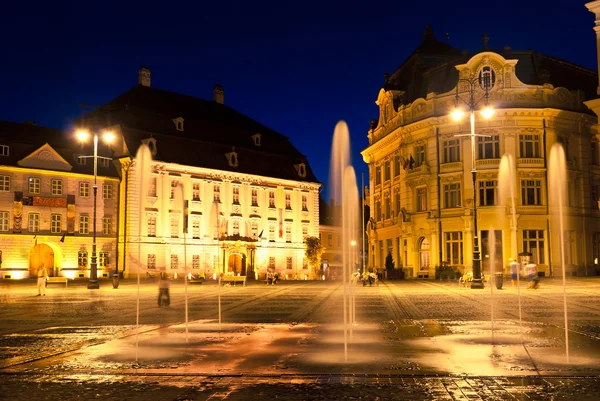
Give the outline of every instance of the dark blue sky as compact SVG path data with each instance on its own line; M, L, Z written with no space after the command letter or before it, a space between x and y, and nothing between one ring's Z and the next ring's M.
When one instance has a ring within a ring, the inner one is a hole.
M333 128L338 120L346 120L350 129L354 161L360 186L361 172L368 180L368 172L359 152L367 146L369 120L379 118L375 101L386 71L393 72L419 44L426 24L431 24L437 37L442 39L449 32L451 46L474 51L482 47L481 37L487 31L491 48L531 49L596 69L594 17L584 6L585 1L571 0L439 1L308 1L304 2L270 1L148 1L26 2L22 5L3 6L0 27L0 120L18 121L35 120L40 125L63 128L80 115L80 103L99 104L105 103L136 84L138 68L144 64L152 70L152 86L211 100L214 83L224 85L226 104L289 137L294 145L307 156L319 180L327 182Z

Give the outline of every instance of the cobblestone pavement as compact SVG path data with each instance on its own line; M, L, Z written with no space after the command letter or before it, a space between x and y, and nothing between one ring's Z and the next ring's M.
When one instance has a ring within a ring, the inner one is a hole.
M600 389L600 278L571 278L567 284L568 327L570 360L566 362L563 291L560 280L544 280L539 291L522 288L471 290L450 282L416 281L386 282L377 287L356 287L356 321L350 354L344 362L341 324L342 292L340 283L308 282L285 282L274 287L252 282L248 287L218 287L211 282L186 289L181 281L172 283L170 308L156 307L156 283L143 279L139 288L134 280L125 280L117 290L104 280L100 290L87 290L85 281L70 283L68 288L49 286L47 297L35 297L35 282L0 282L0 400L246 400L250 399L319 400L597 400ZM217 304L221 300L222 324L218 324ZM190 324L184 324L186 297ZM140 314L135 313L138 298Z

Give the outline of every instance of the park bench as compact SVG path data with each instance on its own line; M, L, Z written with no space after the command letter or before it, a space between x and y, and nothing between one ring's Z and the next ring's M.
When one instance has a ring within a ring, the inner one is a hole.
M236 282L242 282L245 287L246 285L246 276L224 276L221 278L221 282L224 286L225 283L232 283L235 285Z
M46 279L46 283L49 284L59 284L64 283L66 288L68 283L68 278L66 277L49 277Z

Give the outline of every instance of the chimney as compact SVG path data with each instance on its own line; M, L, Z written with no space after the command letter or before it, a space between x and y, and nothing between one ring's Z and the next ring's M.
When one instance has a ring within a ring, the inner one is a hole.
M218 84L216 84L213 90L213 98L214 102L221 104L224 104L224 90L222 86Z
M145 67L141 67L139 70L138 75L138 84L143 86L150 87L151 85L151 73L149 68Z

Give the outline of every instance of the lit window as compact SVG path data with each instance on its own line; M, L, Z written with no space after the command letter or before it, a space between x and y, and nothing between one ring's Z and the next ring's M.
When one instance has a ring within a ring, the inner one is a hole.
M110 235L112 232L112 218L109 216L105 216L102 218L103 234L104 235Z
M175 189L178 185L179 181L177 180L171 180L171 186L170 195L170 199L174 199Z
M523 251L532 253L531 261L536 264L543 264L545 260L545 249L544 234L543 230L523 230Z
M495 84L495 71L489 66L485 66L480 70L478 78L478 82L480 86L483 90L489 90L493 88Z
M302 195L302 211L308 211L307 204L307 195Z
M540 158L540 135L536 134L524 134L519 136L519 153L521 158Z
M479 206L492 206L496 205L497 181L479 181Z
M81 215L79 219L79 234L89 234L89 216L85 215Z
M170 268L173 269L178 269L179 265L178 260L178 255L172 254L170 257Z
M63 191L63 184L62 180L56 179L52 179L51 183L51 187L52 195L62 195Z
M292 241L292 232L291 227L290 225L286 225L286 241L287 243L291 243Z
M29 187L28 185L29 193L32 194L39 194L40 192L40 178L30 177L29 180Z
M232 200L233 204L239 205L239 187L236 186L232 188Z
M258 206L258 190L256 189L252 189L251 192L252 202L252 206Z
M8 231L9 229L9 212L7 211L0 211L0 231Z
M80 182L79 185L79 193L80 197L86 198L89 197L90 193L90 187L88 182Z
M542 205L541 192L541 180L521 180L521 187L522 205Z
M445 235L446 260L452 265L463 265L463 232L446 232Z
M286 210L291 210L291 194L288 192L286 192L285 195L285 206Z
M86 251L79 251L78 254L78 266L81 267L87 267L88 263L88 252Z
M195 182L193 183L192 200L195 201L199 201L201 200L200 193L200 186L201 186L200 182Z
M103 184L103 199L112 199L113 197L113 188L112 184Z
M192 235L193 239L200 239L200 219L196 218L192 220Z
M10 177L8 176L0 176L0 191L2 192L6 192L10 191Z
M444 190L444 206L447 208L454 208L460 206L460 200L461 196L460 183L452 183L450 184L445 184L443 188Z
M428 207L427 206L427 188L425 187L420 187L422 188L417 188L416 193L416 211L419 212L427 211Z
M273 191L269 191L269 208L275 208L275 192Z
M109 262L109 253L105 251L100 251L99 254L98 262L99 266L104 267L108 266Z
M478 137L477 140L478 151L478 155L479 159L496 159L501 158L500 151L500 146L499 135L494 135L492 136Z
M156 255L154 254L148 254L147 257L147 268L153 270L157 269L156 268Z
M37 233L40 229L40 214L38 213L29 213L28 218L28 231Z
M63 232L62 231L62 225L61 227L62 220L62 216L59 214L52 214L51 217L51 233L55 234Z
M232 222L232 234L234 235L238 235L241 233L239 232L240 226L240 222L238 219L234 219Z
M214 185L213 188L213 200L216 202L220 202L220 186L218 185Z
M460 140L458 139L449 140L443 141L443 163L447 163L458 162L460 161Z
M148 214L147 217L147 236L150 237L156 237L156 215L154 214Z

